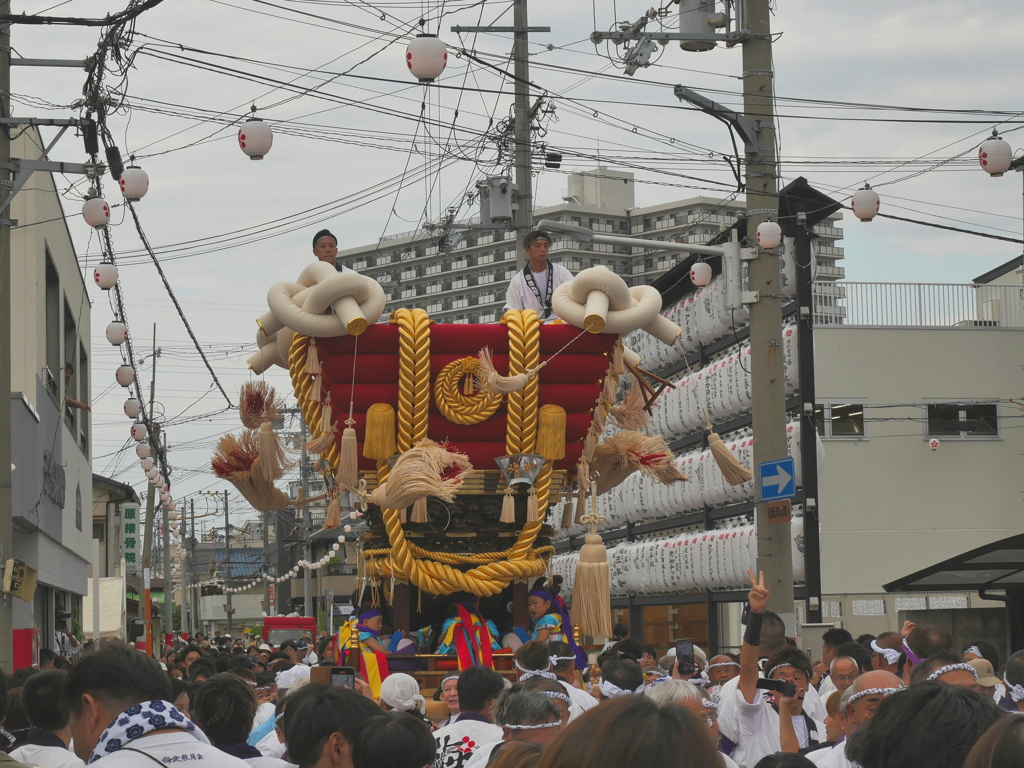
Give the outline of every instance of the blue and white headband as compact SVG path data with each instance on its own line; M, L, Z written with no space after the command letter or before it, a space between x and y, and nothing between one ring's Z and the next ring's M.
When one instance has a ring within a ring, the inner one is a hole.
M602 679L599 685L599 689L603 697L608 698L612 698L624 695L638 695L644 692L645 685L642 682L635 690L627 690L619 688L618 686L604 679Z
M868 688L853 694L847 699L847 705L851 704L861 698L874 695L879 695L887 697L903 689L902 685L898 687L888 688Z
M1007 688L1007 691L1010 695L1013 702L1016 703L1024 700L1024 685L1009 683L1004 673L1003 681Z
M870 642L870 648L876 653L883 656L888 664L893 665L898 663L901 653L899 650L883 647L879 645L875 639Z
M557 676L553 673L547 670L532 670L524 668L517 660L513 660L515 668L520 672L519 680L524 681L529 679L532 677L540 677L548 679L556 680Z
M984 658L984 655L976 645L970 645L964 652L964 654L971 654L979 657Z

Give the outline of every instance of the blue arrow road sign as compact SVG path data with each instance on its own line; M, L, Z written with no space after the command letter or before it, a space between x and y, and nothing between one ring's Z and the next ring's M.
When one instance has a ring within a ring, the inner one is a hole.
M779 460L764 462L759 465L759 485L761 501L771 501L792 498L795 494L795 463L792 457Z

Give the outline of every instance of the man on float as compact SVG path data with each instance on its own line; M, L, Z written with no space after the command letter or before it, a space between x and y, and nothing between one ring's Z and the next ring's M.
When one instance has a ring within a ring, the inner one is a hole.
M507 289L505 309L534 309L542 323L556 319L552 309L552 297L555 288L573 279L572 273L564 267L549 260L549 253L552 240L548 232L538 229L530 232L523 238L523 248L529 260L524 268L513 276Z
M319 231L314 235L313 242L313 253L319 261L329 263L333 266L340 272L353 272L354 270L336 262L338 250L337 243L337 239L327 228Z

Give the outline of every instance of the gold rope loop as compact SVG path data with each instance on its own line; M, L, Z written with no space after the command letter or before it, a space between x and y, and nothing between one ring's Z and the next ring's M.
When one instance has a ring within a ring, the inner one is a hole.
M501 402L501 396L479 392L473 395L464 394L459 384L468 375L472 381L480 362L477 357L466 357L450 362L440 371L434 383L434 398L440 412L451 422L462 425L470 425L483 422L494 414Z

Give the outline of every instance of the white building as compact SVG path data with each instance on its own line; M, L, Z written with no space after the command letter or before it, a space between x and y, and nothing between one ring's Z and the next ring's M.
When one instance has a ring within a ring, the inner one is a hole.
M86 593L92 544L91 414L69 403L90 404L90 302L51 174L35 173L13 200L10 213L19 224L11 232L11 362L12 464L13 555L37 571L38 586L32 603L13 599L13 625L18 639L35 630L42 647L53 647L56 609L61 608L74 614L73 621L79 622L82 596ZM43 145L35 128L23 132L12 143L12 157L39 158Z
M436 322L486 323L498 321L503 311L507 284L516 271L517 244L513 230L495 229L492 233L475 230L439 235L418 231L384 237L378 244L339 251L338 262L377 280L384 287L388 300L384 314L403 306L422 306ZM746 206L742 199L726 202L710 197L696 197L654 206L636 207L632 173L597 167L594 171L569 175L564 203L534 211L534 221L546 219L584 225L596 231L658 240L703 243L734 222ZM650 283L680 261L680 253L596 244L582 244L555 233L551 258L573 272L601 264L624 276L630 284ZM834 225L838 214L814 229L819 236L819 280L840 279L845 272L835 262L843 258L843 249L834 245L843 235Z

